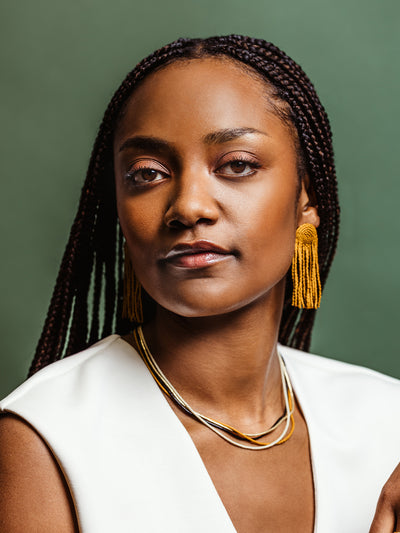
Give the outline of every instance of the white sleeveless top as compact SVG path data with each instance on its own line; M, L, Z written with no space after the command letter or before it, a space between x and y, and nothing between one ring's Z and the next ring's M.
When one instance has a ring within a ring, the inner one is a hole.
M81 533L88 533L234 533L235 529L190 436L171 408L134 348L118 335L112 335L80 353L47 366L20 386L0 403L0 410L14 413L29 422L48 444L66 477L75 503ZM316 503L315 533L366 533L370 525L381 488L400 460L400 432L399 427L400 381L360 367L323 358L280 346L296 394L303 411L309 430ZM163 435L163 441L146 437L153 434Z

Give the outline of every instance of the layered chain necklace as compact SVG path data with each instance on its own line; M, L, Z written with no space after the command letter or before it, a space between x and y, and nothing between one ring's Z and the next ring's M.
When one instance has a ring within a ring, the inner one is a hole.
M295 424L293 415L294 409L294 399L292 386L283 360L278 352L280 366L282 386L285 408L283 415L270 427L263 432L254 434L242 432L227 424L212 419L196 411L183 399L160 369L149 349L145 340L141 326L139 326L132 332L139 350L140 355L161 390L183 411L206 426L223 439L231 444L244 449L255 450L260 450L267 449L285 442L290 438L293 433ZM280 435L273 442L261 442L259 439L271 433L283 424L283 428Z

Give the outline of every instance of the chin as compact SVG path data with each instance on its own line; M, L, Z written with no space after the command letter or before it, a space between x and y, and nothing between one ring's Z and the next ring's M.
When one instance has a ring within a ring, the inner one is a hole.
M179 316L186 318L200 318L223 315L232 311L236 309L234 309L219 305L214 306L209 304L207 305L182 305L182 302L181 302L175 306L168 302L168 306L163 306L166 310Z
M185 284L170 286L170 290L159 292L151 296L160 306L170 312L182 317L193 318L221 316L258 304L263 308L266 304L274 306L284 300L284 280L280 280L277 284L274 279L269 283L255 283L253 287L247 287L248 290L243 290L245 287L237 281L226 280L225 285L219 277L218 283L210 283L210 280L194 286L193 281Z
M170 298L166 301L164 305L160 302L163 308L176 315L186 318L200 318L222 316L245 308L259 299L257 298L245 298L241 299L232 290L231 295L235 294L236 298L234 299L222 299L220 295L207 295L203 293L201 299L193 299L189 301L185 300L174 301Z

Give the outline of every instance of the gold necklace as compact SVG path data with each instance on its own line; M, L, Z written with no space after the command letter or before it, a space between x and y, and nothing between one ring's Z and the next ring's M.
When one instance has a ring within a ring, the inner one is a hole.
M280 365L282 385L285 404L285 412L274 425L261 433L251 434L240 431L229 425L212 419L199 413L190 407L188 403L183 399L163 373L151 353L145 340L141 326L138 326L133 332L136 344L139 348L139 352L142 358L160 389L178 405L183 411L199 421L229 443L241 448L253 450L267 449L285 442L290 438L293 433L295 424L293 414L294 410L293 391L289 376L282 358L278 352L278 356ZM278 438L269 443L258 441L260 437L264 436L273 431L284 422L286 421L284 428ZM227 434L237 439L246 441L250 444L244 444L233 439L227 436Z

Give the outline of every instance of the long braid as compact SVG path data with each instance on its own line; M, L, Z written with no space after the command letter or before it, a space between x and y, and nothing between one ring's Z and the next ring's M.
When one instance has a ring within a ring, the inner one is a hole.
M311 82L301 68L279 48L263 40L237 35L201 39L180 39L157 50L138 64L127 76L112 98L105 113L94 146L77 213L62 261L45 323L30 371L30 375L53 361L82 349L97 340L100 330L103 337L113 331L122 334L133 325L121 317L123 276L123 238L118 224L115 201L115 187L113 169L113 135L126 103L138 83L150 73L175 61L214 56L221 56L231 58L266 81L273 98L289 105L289 120L296 129L301 152L316 200L321 221L319 229L319 260L322 286L324 286L336 248L339 222L339 212L331 133L328 118ZM288 274L285 299L279 339L282 343L302 349L308 349L316 310L300 310L291 306L291 279Z

